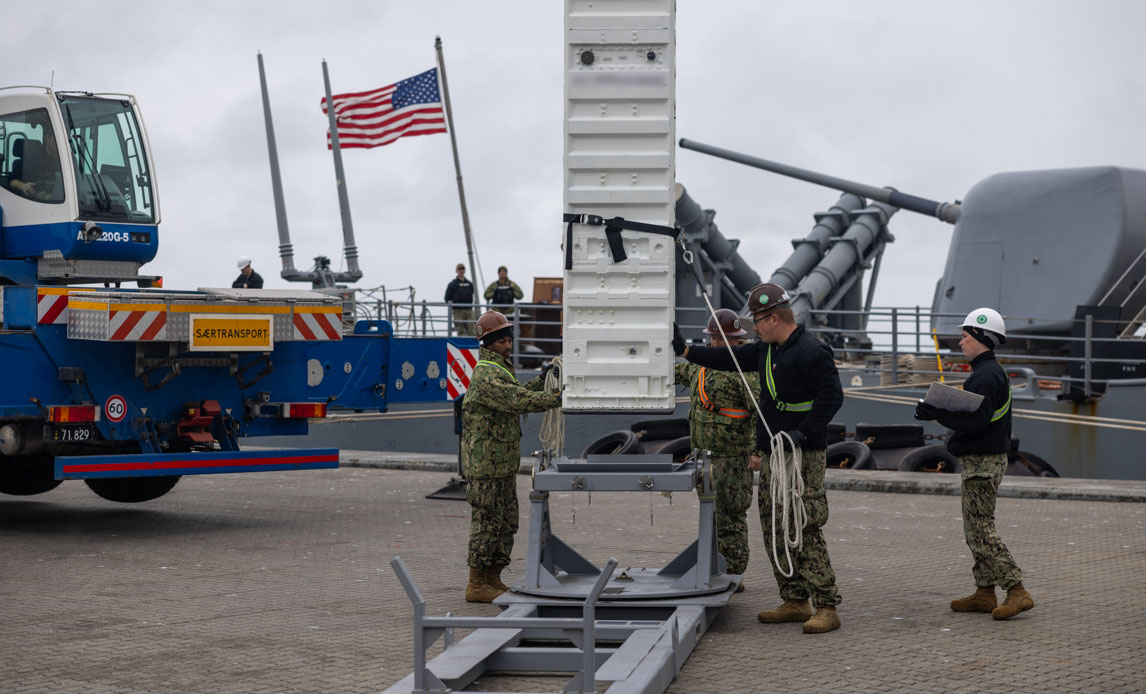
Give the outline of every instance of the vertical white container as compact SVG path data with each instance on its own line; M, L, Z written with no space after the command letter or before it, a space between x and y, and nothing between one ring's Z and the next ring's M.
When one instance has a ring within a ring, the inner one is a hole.
M673 227L675 222L673 186L675 179L675 0L566 0L564 211ZM671 333L675 302L675 251L672 237L632 231L621 231L627 260L614 262L603 226L573 224L571 245L565 251L573 266L564 270L564 407L566 411L671 412L674 407L673 360ZM565 224L561 230L563 242L568 243Z

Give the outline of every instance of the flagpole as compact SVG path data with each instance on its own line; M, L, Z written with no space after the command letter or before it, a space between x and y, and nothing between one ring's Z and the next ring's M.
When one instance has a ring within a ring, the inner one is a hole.
M440 36L435 36L435 47L439 72L442 88L443 101L451 143L464 231L470 268L479 284L475 289L473 296L475 311L479 305L479 298L484 280L478 277L478 269L475 264L471 231L465 197L463 181L455 134L442 48L442 42Z
M347 273L353 281L361 278L362 274L358 262L358 252L355 244L353 228L349 205L339 137L330 83L326 61L322 60L322 64L327 108L337 187L339 199L344 239L344 251L347 263Z

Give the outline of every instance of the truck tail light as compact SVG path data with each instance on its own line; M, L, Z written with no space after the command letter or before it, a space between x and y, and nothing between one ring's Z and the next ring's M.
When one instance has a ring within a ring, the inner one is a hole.
M290 418L325 418L327 407L325 403L286 403L283 409L285 417Z
M99 408L92 405L85 406L55 406L49 407L49 421L56 423L82 423L99 421Z

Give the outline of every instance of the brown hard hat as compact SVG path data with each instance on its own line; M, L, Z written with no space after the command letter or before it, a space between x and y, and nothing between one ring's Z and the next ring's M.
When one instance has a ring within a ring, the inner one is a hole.
M480 338L493 332L509 327L513 325L504 314L497 311L488 311L478 318L476 322L476 336Z
M791 300L789 293L781 286L771 283L764 283L754 286L750 291L748 299L749 310L754 314L760 313L781 306L786 306Z
M710 317L708 325L702 332L709 335L719 336L722 330L726 337L740 337L748 334L741 326L741 319L735 312L729 309L720 309L715 312L715 317ZM719 320L720 330L717 329L717 320Z

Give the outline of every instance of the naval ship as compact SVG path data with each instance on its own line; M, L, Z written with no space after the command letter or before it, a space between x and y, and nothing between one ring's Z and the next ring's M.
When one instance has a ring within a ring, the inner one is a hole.
M715 212L701 207L678 182L675 188L677 225L684 242L677 252L676 319L687 339L699 342L709 315L687 260L694 262L714 307L744 312L748 289L764 280L788 289L798 321L835 349L846 399L830 431L829 466L957 474L958 463L942 446L947 433L938 423L913 421L913 407L935 380L957 386L970 368L956 346L961 319L978 306L996 307L1006 319L1009 340L996 351L1012 382L1013 438L1008 474L1146 480L1146 468L1134 453L1146 444L1146 171L1113 166L1000 173L978 182L961 201L940 202L843 179L688 140L680 140L680 147L834 189L841 194L828 208L813 215L812 230L793 243L793 253L765 280L738 252L738 242L724 236L714 222ZM455 404L444 399L439 405L393 405L388 413L351 413L312 423L311 444L357 450L456 453L459 439ZM954 227L943 273L937 280L931 306L877 307L872 302L894 215L901 210L927 215ZM679 390L674 412L655 415L573 414L565 418L566 454L652 452L687 455L687 393ZM547 359L560 353L562 321L560 280L538 280L533 303L516 306L515 358L524 381ZM401 336L454 334L449 305L359 298L353 309L359 318L386 319ZM540 415L525 419L522 455L529 456L539 447ZM455 338L455 345L477 348L472 338ZM425 378L425 374L396 374L391 378Z

